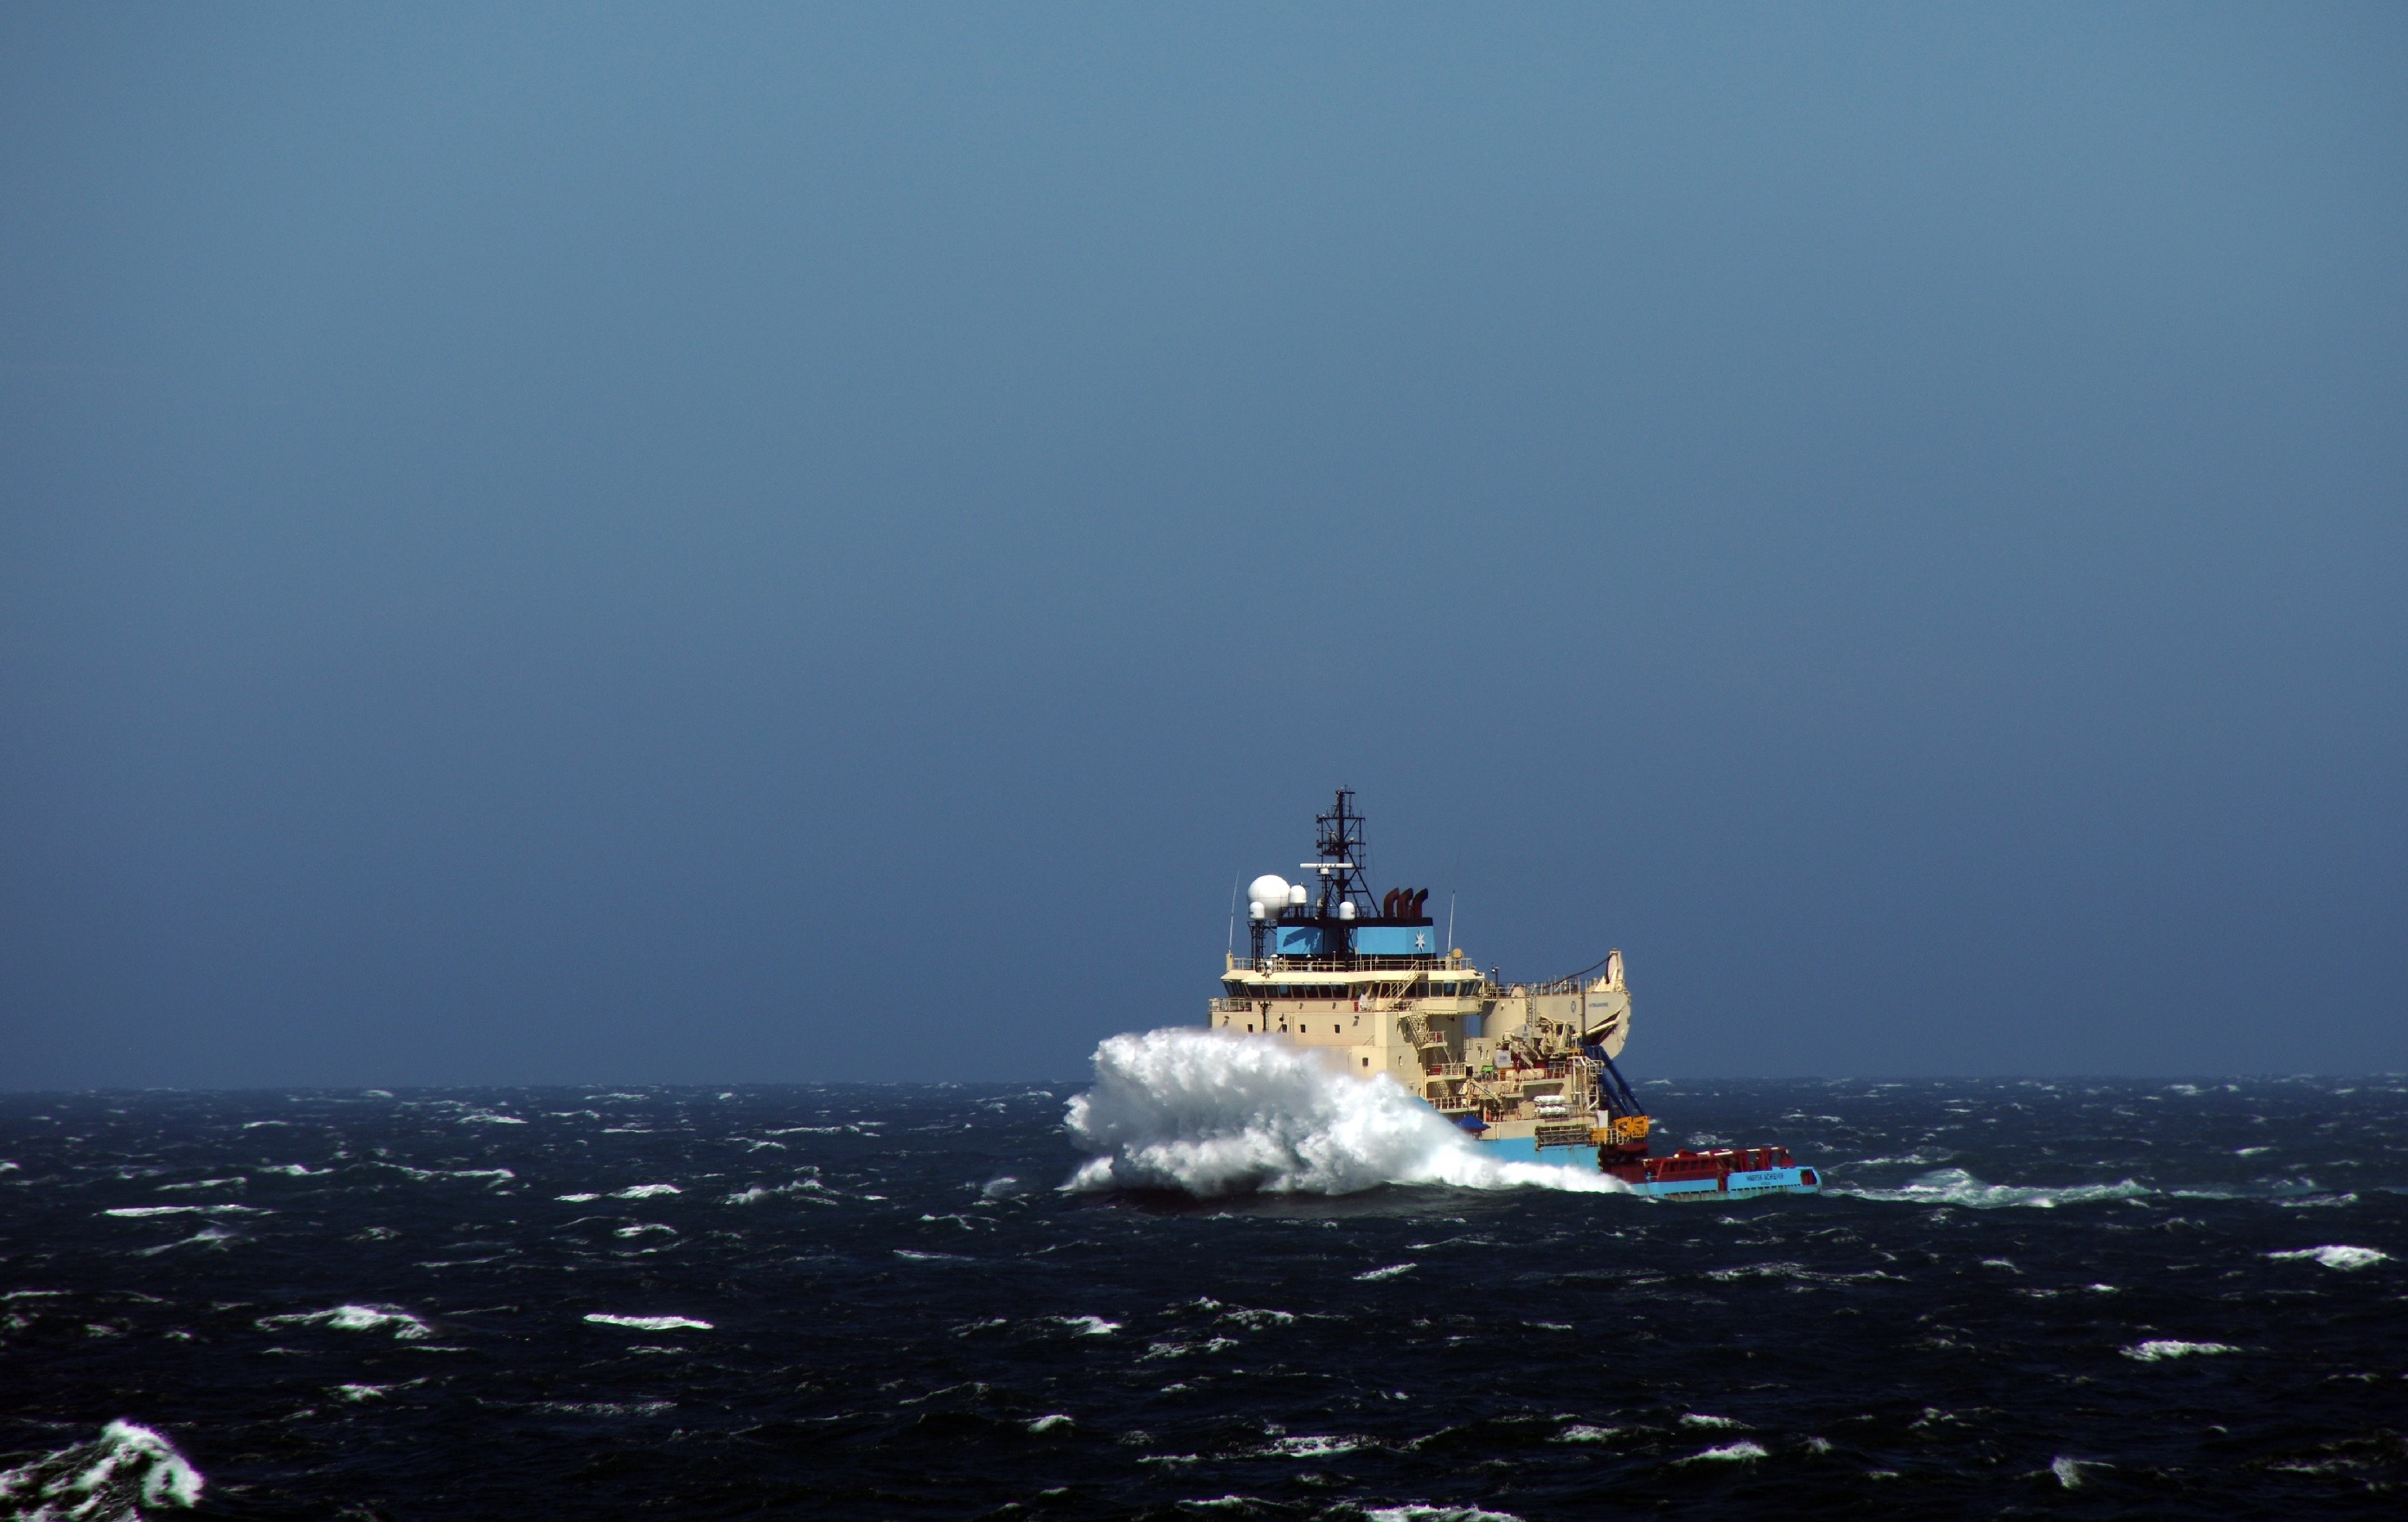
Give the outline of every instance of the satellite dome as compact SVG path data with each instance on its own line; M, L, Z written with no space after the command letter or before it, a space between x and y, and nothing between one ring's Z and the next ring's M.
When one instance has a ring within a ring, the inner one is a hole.
M1267 912L1289 902L1289 886L1284 879L1275 875L1265 875L1258 877L1248 887L1248 898L1251 903L1261 907Z

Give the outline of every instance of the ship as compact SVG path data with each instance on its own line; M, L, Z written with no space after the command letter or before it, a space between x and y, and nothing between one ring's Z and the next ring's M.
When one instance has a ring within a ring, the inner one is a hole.
M1471 962L1428 914L1429 889L1399 887L1373 896L1354 791L1341 788L1316 822L1315 859L1298 865L1312 877L1293 884L1275 873L1257 876L1247 889L1248 955L1237 954L1234 916L1220 995L1210 1001L1207 1024L1217 1031L1295 1044L1356 1078L1394 1079L1498 1159L1597 1167L1643 1195L1673 1201L1721 1201L1762 1195L1818 1193L1819 1176L1780 1146L1652 1151L1655 1122L1616 1064L1629 1039L1632 1005L1623 954L1617 947L1578 973L1545 982L1509 982Z

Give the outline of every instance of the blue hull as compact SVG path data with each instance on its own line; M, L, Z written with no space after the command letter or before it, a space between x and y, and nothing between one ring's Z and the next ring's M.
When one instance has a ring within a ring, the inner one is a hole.
M1663 1199L1701 1202L1781 1194L1814 1195L1820 1192L1819 1179L1811 1169L1790 1167L1733 1174L1718 1178L1644 1181L1631 1185L1634 1192Z
M1629 1184L1633 1193L1679 1202L1703 1202L1779 1194L1812 1195L1820 1193L1819 1177L1813 1170L1800 1166L1737 1173L1712 1177L1641 1181ZM1477 1145L1501 1159L1584 1168L1596 1168L1596 1148L1583 1145L1540 1147L1533 1137L1481 1141Z

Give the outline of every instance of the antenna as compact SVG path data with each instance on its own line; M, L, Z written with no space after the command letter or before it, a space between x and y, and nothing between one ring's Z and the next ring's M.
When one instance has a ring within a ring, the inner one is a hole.
M1336 789L1332 812L1317 817L1316 861L1301 864L1318 874L1321 882L1315 918L1335 919L1338 903L1353 901L1361 914L1374 914L1375 902L1369 892L1363 839L1363 818L1353 811L1354 789Z
M1445 946L1447 954L1451 955L1455 944L1454 935L1456 891L1451 889L1449 902L1447 936Z
M1228 954L1234 957L1234 938L1235 906L1240 889L1240 876L1233 876L1232 895L1229 907L1228 929Z

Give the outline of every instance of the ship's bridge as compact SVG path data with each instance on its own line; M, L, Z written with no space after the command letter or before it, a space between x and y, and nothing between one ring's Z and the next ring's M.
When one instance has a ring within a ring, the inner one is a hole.
M1486 982L1477 971L1450 965L1390 968L1356 965L1341 969L1289 963L1257 967L1235 958L1223 985L1228 998L1241 1000L1348 1000L1362 996L1428 998L1482 997Z

